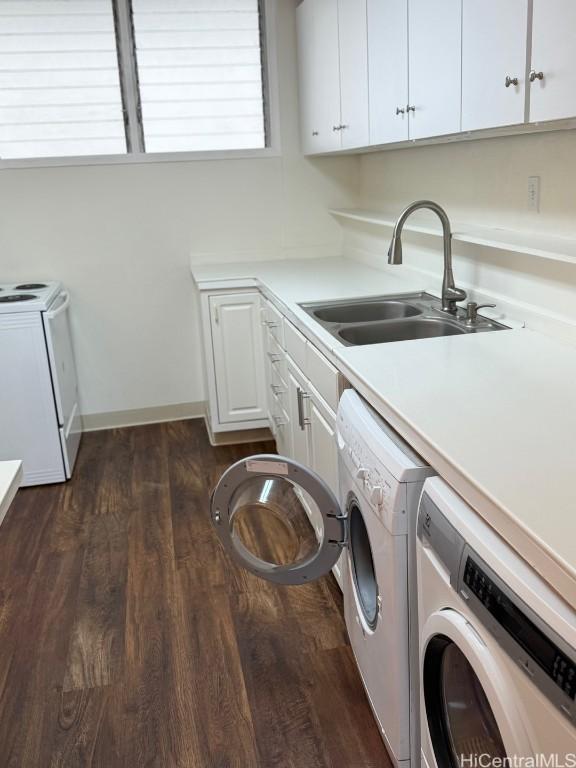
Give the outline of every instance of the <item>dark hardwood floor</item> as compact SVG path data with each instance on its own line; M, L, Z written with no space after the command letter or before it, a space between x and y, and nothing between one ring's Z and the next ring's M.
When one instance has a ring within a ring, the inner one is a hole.
M391 765L371 715L348 643L337 589L331 577L303 587L275 587L237 569L224 555L207 519L209 492L226 466L244 455L274 449L270 443L213 449L209 444L201 420L86 434L73 480L69 484L20 490L0 532L0 768L43 768L48 766L119 768L374 768Z

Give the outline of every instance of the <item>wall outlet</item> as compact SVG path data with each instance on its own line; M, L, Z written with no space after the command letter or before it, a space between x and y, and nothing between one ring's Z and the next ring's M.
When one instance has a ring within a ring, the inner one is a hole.
M528 178L528 208L530 211L539 212L540 208L540 176L532 176Z

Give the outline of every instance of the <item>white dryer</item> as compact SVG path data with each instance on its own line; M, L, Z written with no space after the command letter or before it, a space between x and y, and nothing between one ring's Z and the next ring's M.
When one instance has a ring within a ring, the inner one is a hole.
M498 765L568 766L576 764L576 614L559 595L443 481L435 477L425 482L419 509L417 537L418 610L420 627L421 719L422 764L430 768L487 768Z
M274 455L254 456L236 463L225 472L214 492L210 510L221 543L236 562L258 576L280 584L304 584L329 572L340 559L346 623L351 643L367 694L389 753L396 764L407 768L414 753L418 756L417 681L412 677L418 668L416 618L415 589L415 531L417 507L424 479L435 473L353 390L344 392L338 409L339 500L319 476L294 460Z

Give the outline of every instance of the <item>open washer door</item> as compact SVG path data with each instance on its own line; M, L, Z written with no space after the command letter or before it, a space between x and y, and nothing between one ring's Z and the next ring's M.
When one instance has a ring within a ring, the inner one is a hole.
M268 581L286 585L294 585L307 583L328 573L336 563L348 538L347 515L341 509L337 499L325 482L314 472L297 462L277 455L257 455L242 460L231 466L222 476L212 495L211 506L211 517L221 543L236 563Z

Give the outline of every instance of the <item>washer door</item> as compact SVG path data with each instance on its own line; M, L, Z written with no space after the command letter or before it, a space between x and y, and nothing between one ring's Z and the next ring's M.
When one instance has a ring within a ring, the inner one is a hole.
M348 502L348 527L349 531L348 544L348 556L354 591L358 612L369 631L374 631L378 622L380 606L379 591L371 543L366 524L359 502L353 495Z
M229 555L241 566L266 580L281 584L299 584L306 583L328 573L336 563L347 540L347 521L333 492L317 474L295 461L275 455L259 455L244 459L231 466L222 476L211 498L211 517L220 540Z
M421 649L423 692L428 731L437 766L457 768L479 764L494 765L496 759L519 756L530 756L532 752L519 710L516 694L505 671L492 655L480 635L464 617L451 608L433 614L423 627Z

